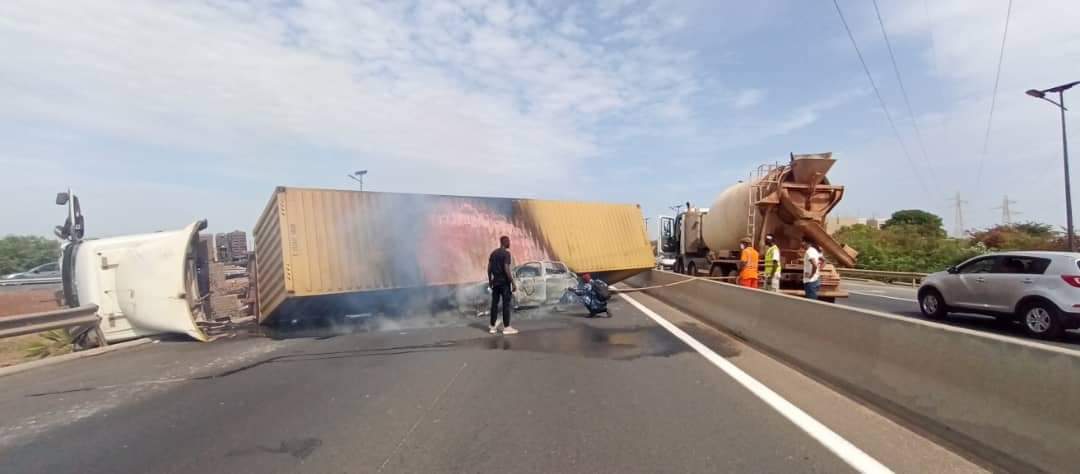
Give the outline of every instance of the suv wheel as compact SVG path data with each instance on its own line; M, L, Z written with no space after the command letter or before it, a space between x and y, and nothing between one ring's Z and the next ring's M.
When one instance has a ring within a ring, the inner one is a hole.
M919 294L919 306L923 315L931 319L940 319L946 316L948 309L940 292L935 289L931 288L923 291Z
M1019 315L1025 331L1032 336L1045 339L1056 339L1062 336L1064 329L1057 308L1052 304L1040 301L1036 301L1023 306Z

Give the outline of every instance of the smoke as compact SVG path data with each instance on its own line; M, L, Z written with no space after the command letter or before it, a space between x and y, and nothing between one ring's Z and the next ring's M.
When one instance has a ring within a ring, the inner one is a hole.
M309 263L307 275L294 272L298 287L311 289L316 296L295 297L278 311L280 321L293 326L293 320L328 320L331 327L343 326L350 332L358 326L356 320L364 320L364 326L397 329L440 326L460 323L462 317L478 318L486 309L490 296L486 283L488 257L502 235L511 236L514 264L534 260L549 260L551 252L512 199L459 197L388 193L291 190L300 193L321 193L318 198L304 200L305 208L293 214L304 222L293 222L289 233L301 233L303 237L289 241L294 256L303 255ZM323 219L313 219L321 212Z

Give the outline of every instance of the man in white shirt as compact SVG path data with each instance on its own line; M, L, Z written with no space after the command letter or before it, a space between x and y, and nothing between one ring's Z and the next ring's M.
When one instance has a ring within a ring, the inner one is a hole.
M823 256L807 235L802 238L802 246L805 251L803 258L804 263L803 280L803 284L806 298L818 300L818 292L820 288L820 277L821 269L824 264Z

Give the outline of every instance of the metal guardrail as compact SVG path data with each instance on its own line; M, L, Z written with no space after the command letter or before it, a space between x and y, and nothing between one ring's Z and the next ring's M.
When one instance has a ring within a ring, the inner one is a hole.
M18 286L25 285L48 284L58 284L62 283L61 277L50 277L46 278L29 278L0 280L0 286Z
M924 273L885 271L857 269L843 268L836 268L837 272L844 278L862 278L881 281L892 282L902 282L909 283L913 286L917 286L928 274Z
M77 326L93 325L95 331L98 331L99 340L104 345L105 338L100 332L99 322L101 318L97 315L98 305L91 304L74 308L68 308L46 312L34 313L4 317L0 317L0 339Z

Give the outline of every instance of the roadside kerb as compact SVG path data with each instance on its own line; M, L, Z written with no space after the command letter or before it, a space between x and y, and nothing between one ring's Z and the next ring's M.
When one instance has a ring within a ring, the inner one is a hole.
M1080 430L1080 358L1080 351L935 323L702 280L644 292L697 318L725 329L813 375L871 403L919 424L923 428L1008 470L1069 472L1075 469L1075 456ZM641 287L670 284L689 277L653 270L626 280L627 285Z
M71 353L18 364L11 366L0 368L0 377L4 377L10 375L47 366L104 354L115 351L136 347L153 342L153 339L145 338L138 339L96 348Z

